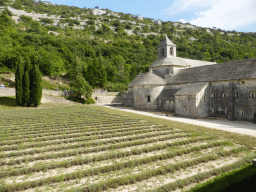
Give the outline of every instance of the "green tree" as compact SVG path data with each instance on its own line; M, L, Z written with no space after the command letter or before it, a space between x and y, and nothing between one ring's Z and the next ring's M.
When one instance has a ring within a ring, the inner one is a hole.
M106 72L103 66L103 61L102 57L98 57L100 58L96 58L91 61L88 66L84 78L89 82L92 87L103 87L105 82L106 82L107 78L106 76Z
M22 105L25 106L29 106L30 104L30 85L29 72L27 71L26 70L23 76L22 92L23 93L22 96Z
M23 80L22 82L24 71L24 69L22 64L23 60L22 62L22 58L21 55L18 59L17 66L15 74L15 80L16 96L16 101L17 105L21 106L22 104L22 97L23 93L22 86Z
M40 103L42 96L42 91L41 80L41 76L39 68L37 65L34 65L32 68L31 72L30 87L31 85L30 96L30 103L32 106L37 107Z
M92 88L89 84L81 75L77 75L73 81L71 81L70 85L73 92L72 93L73 97L77 98L78 99L82 99L82 96L85 96L86 98L90 98L92 93Z

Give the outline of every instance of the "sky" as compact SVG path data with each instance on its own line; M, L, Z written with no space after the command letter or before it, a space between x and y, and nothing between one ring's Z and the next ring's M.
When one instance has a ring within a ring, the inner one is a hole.
M224 30L242 32L256 32L256 0L88 0L46 0L56 4L60 4L80 7L93 8L98 5L100 9L108 8L110 11L128 13L135 15L139 15L147 18L158 19L164 21L180 22L184 23L188 22L196 26L213 28L212 27L220 28Z

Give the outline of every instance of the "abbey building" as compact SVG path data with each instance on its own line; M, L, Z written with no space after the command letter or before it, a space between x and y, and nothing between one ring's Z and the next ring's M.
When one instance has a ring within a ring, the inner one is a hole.
M233 120L256 121L256 59L252 59L228 62L219 64L215 63L176 57L176 45L166 37L158 46L158 58L149 68L149 72L138 75L128 86L128 93L123 95L123 100L124 106L131 106L137 109L143 109L164 110L172 112L176 115L193 118L219 117L226 118Z

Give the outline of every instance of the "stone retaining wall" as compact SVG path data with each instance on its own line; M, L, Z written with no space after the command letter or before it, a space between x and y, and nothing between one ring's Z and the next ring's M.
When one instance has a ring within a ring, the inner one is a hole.
M93 92L92 94L92 98L97 102L95 103L106 104L117 103L121 103L123 102L121 93L117 92ZM59 98L49 97L51 96L64 97L68 97L70 94L70 92L49 90L43 90L43 97L41 101L43 103L69 103L69 100L67 100L63 98ZM15 88L0 88L0 96L14 96L16 95Z
M47 95L43 95L42 100L41 98L41 103L77 103L72 101L71 101L64 98L58 98L51 96Z
M91 97L97 102L95 103L106 104L117 103L121 103L123 102L121 93L119 92L93 92Z
M0 88L0 96L3 96L1 97L6 96L16 96L16 92L14 88Z

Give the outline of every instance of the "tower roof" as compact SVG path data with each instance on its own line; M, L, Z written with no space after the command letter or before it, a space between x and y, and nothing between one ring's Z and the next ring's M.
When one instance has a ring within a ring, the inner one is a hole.
M158 46L158 47L167 46L165 45L177 46L166 36L161 42Z

